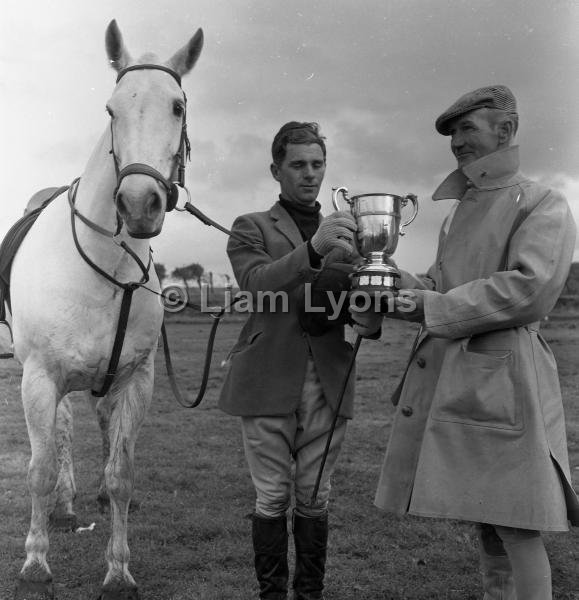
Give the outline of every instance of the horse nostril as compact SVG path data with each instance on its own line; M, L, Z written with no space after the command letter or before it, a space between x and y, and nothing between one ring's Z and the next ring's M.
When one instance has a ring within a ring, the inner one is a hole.
M151 195L151 198L148 209L149 215L152 216L158 213L162 210L162 202L161 198L157 192L153 192Z
M122 192L118 192L116 197L116 201L117 211L121 214L127 214L127 209L124 200Z

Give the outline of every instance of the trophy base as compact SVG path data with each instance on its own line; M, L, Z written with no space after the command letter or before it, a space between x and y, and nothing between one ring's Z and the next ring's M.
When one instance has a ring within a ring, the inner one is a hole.
M400 287L400 274L395 268L388 265L364 265L352 274L352 284L350 292L350 301L361 310L365 310L372 309L384 313L394 311L395 300L398 295Z
M400 287L400 273L393 267L386 265L366 265L361 267L352 274L352 291L357 290L373 294L382 292L396 295Z

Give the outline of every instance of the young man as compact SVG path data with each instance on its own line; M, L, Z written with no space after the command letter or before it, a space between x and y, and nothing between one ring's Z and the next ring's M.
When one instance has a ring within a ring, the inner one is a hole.
M579 502L571 484L562 403L554 357L539 333L540 320L552 310L566 281L575 243L575 225L563 195L528 179L519 172L518 148L513 142L518 124L516 101L509 88L496 85L466 93L436 120L436 131L448 137L459 167L436 190L432 199L458 199L441 230L436 261L422 280L403 273L402 286L414 292L415 312L400 310L387 316L423 322L403 381L395 396L398 407L376 496L377 507L393 512L477 522L485 600L551 600L551 569L539 531L567 531L569 522L579 526ZM360 333L370 333L381 321L381 315L352 313Z
M256 573L262 599L279 600L287 598L288 578L286 514L291 502L292 469L294 468L295 507L292 520L296 559L293 583L295 600L322 600L328 529L327 507L330 490L330 477L345 435L346 420L352 416L354 374L350 377L315 504L311 505L310 500L335 412L339 390L352 356L352 347L344 339L343 323L329 320L321 327L308 327L309 320L304 312L304 290L327 272L325 267L334 260L351 262L353 254L352 243L356 225L351 214L339 211L322 219L317 198L326 168L326 147L315 123L289 122L282 127L273 140L271 172L281 189L279 200L267 211L243 215L235 220L232 230L248 243L231 238L227 250L240 290L252 295L254 307L230 355L230 365L218 406L229 414L241 416L245 453L256 492L256 503L253 518L253 541ZM276 300L267 303L265 294L276 294Z

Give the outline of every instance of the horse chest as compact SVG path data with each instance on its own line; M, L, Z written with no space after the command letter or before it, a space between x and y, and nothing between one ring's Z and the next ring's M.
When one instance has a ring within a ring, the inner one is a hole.
M72 318L76 326L63 335L55 335L62 345L72 349L83 360L97 361L110 356L113 342L117 333L118 323L120 315L120 305L117 301L93 310L79 310ZM122 359L126 362L138 361L142 357L148 354L156 344L162 320L162 313L157 306L149 306L137 302L131 306L123 344Z
M116 290L101 296L91 293L75 294L73 302L65 289L47 286L45 290L44 301L30 299L25 313L28 319L22 320L16 318L15 325L18 331L19 346L15 349L21 360L30 354L42 355L47 365L61 372L63 378L71 389L81 389L104 376L111 356L120 314L122 291ZM148 359L156 345L162 321L162 308L154 296L139 290L133 296L118 370L132 370Z

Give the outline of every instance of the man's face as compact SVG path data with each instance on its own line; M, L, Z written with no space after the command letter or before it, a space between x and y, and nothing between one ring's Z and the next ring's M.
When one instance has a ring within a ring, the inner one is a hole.
M313 205L317 197L324 177L326 165L322 149L317 143L305 144L290 144L286 148L286 156L280 165L271 164L271 171L274 178L280 183L281 195L287 200L302 205Z
M485 109L478 109L457 117L448 123L451 137L451 149L457 160L459 169L486 155L498 150L500 145L499 134L499 129L491 119Z

